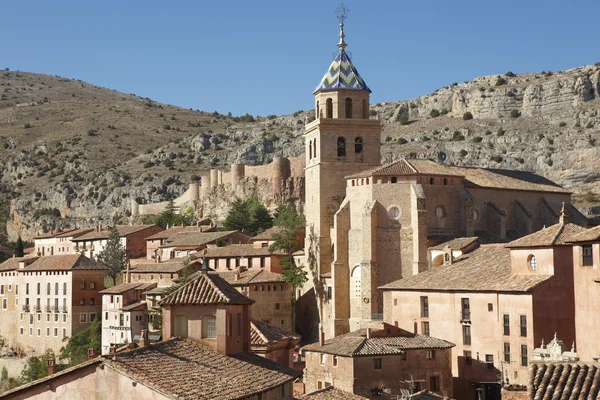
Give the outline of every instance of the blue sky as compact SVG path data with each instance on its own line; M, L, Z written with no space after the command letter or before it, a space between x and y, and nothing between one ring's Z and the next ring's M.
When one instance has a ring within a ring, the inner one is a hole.
M110 0L98 1L21 0L1 2L2 38L0 42L0 67L80 79L94 84L188 108L240 115L247 113L255 115L286 114L313 107L312 93L329 65L337 48L338 23L334 13L340 2L336 0L277 1L273 0L238 1L228 0L211 1L187 0L158 1ZM506 0L500 2L463 0L401 1L368 1L348 0L344 2L351 11L346 22L346 40L355 65L372 90L372 103L408 99L429 93L440 87L485 75L513 72L534 72L566 69L600 61L597 18L600 13L600 1Z

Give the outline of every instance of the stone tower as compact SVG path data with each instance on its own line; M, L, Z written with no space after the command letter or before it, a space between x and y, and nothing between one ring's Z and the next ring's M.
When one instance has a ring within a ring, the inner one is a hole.
M340 18L339 51L315 91L315 112L316 120L306 125L304 136L306 161L305 178L305 209L307 224L306 255L314 243L311 239L311 231L316 235L319 249L316 259L319 274L330 273L333 259L333 251L330 231L333 225L333 217L346 195L346 181L343 177L369 168L380 165L380 121L369 117L369 99L371 91L359 74L345 50L347 45L344 40L344 17Z

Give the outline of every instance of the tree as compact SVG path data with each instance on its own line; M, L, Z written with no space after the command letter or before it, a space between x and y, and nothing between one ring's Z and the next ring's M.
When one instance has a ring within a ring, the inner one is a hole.
M55 354L51 349L47 349L44 354L41 358L35 357L30 357L27 362L21 373L21 385L40 379L47 376L47 360L55 358Z
M409 117L408 112L407 110L404 110L399 114L398 119L400 125L406 125L409 121Z
M115 285L117 276L126 268L128 261L126 250L121 243L121 239L116 225L114 223L110 229L110 233L108 237L106 245L102 252L98 254L97 259L100 263L104 264L107 268L104 274L112 279L113 285Z
M187 226L191 225L194 221L194 211L192 207L188 207L184 213L177 213L176 208L172 199L168 203L164 211L157 215L152 219L152 223L160 226L164 228L168 226L174 226L183 225Z
M295 206L288 204L282 204L277 207L276 217L273 224L281 228L271 236L274 241L269 248L270 252L280 251L285 254L280 263L284 280L289 283L292 289L292 300L294 300L296 289L304 284L308 280L306 271L300 266L296 265L293 253L302 248L303 244L299 240L301 231L305 229L306 221L304 215L296 210ZM294 326L294 315L292 311L292 326Z
M17 240L15 252L16 257L23 257L24 255L24 245L22 240L20 236L19 236Z
M246 200L236 199L233 203L223 224L223 228L227 230L236 230L243 231L249 235L253 236L273 226L273 221L267 209L260 202L257 197L253 195Z
M59 359L62 360L68 360L68 366L80 364L88 359L88 349L94 349L97 355L101 353L101 344L102 328L100 319L96 319L89 327L78 332L70 338L63 339L63 341L67 341L67 344L61 348Z

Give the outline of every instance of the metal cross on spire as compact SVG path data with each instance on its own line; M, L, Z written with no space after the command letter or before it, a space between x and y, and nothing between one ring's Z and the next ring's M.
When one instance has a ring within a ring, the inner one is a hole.
M340 32L339 37L340 39L338 44L336 45L342 50L344 50L347 45L344 40L345 36L343 29L344 27L344 22L347 17L350 11L342 2L338 8L337 8L335 12L340 23Z

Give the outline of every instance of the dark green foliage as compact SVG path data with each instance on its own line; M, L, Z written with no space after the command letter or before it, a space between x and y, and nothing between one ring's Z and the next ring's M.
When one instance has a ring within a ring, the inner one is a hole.
M407 110L403 110L399 115L398 117L398 121L400 124L401 125L406 125L409 121L409 117L408 112Z
M432 109L430 113L430 117L435 118L440 116L440 112L436 109Z
M505 130L504 130L501 128L499 128L496 134L497 137L500 137L504 135L505 134Z
M94 136L96 135L96 131L93 129L89 129L87 132L87 136Z
M127 252L121 243L120 236L116 224L114 224L110 227L110 231L105 248L98 254L97 259L100 263L104 264L107 268L104 274L110 278L115 286L117 277L126 267L128 262Z
M463 158L469 153L466 150L462 149L461 149L459 153L460 157Z
M483 138L479 136L475 137L471 140L475 143L479 143L482 142Z
M514 72L508 71L509 72L505 73L505 76L510 77L514 77L517 75L513 73Z
M559 127L565 127L566 125L566 123L564 122L560 122L559 125Z
M473 116L471 112L465 112L463 115L463 120L469 120L473 119Z
M405 139L400 137L400 138L397 139L397 143L402 144L400 145L405 144L409 142Z
M500 76L498 76L496 82L495 81L495 86L501 86L507 84L507 80Z
M586 126L587 129L593 128L593 126L594 126L592 122L590 120Z
M517 110L511 110L510 117L512 118L516 118L520 117L521 113Z
M168 203L164 211L151 219L151 223L165 228L168 226L177 226L181 225L188 226L194 224L194 216L193 209L189 208L184 212L176 213L175 206L172 198Z
M596 197L592 192L588 191L583 197L583 200L589 203L594 202L596 201Z
M32 127L33 126L29 123L25 123L24 125L24 129L28 129Z
M59 358L62 360L69 360L69 366L80 364L88 359L88 349L95 349L97 354L101 354L101 340L102 330L101 319L97 318L89 327L78 332L70 338L64 340L68 340L68 342L61 350Z
M240 230L249 235L254 236L263 231L272 227L273 223L272 219L267 210L260 202L257 197L254 195L245 200L235 199L223 224L223 228L229 230Z
M453 135L452 141L461 141L465 139L464 135L459 131L455 131Z
M504 159L499 155L495 155L490 157L490 160L495 162L499 163Z
M23 385L33 381L47 376L47 359L55 359L55 354L51 349L47 349L43 355L39 358L34 356L28 359L26 364L21 373L20 385ZM63 365L55 365L55 373L66 367ZM86 351L86 357L87 355L87 349Z

